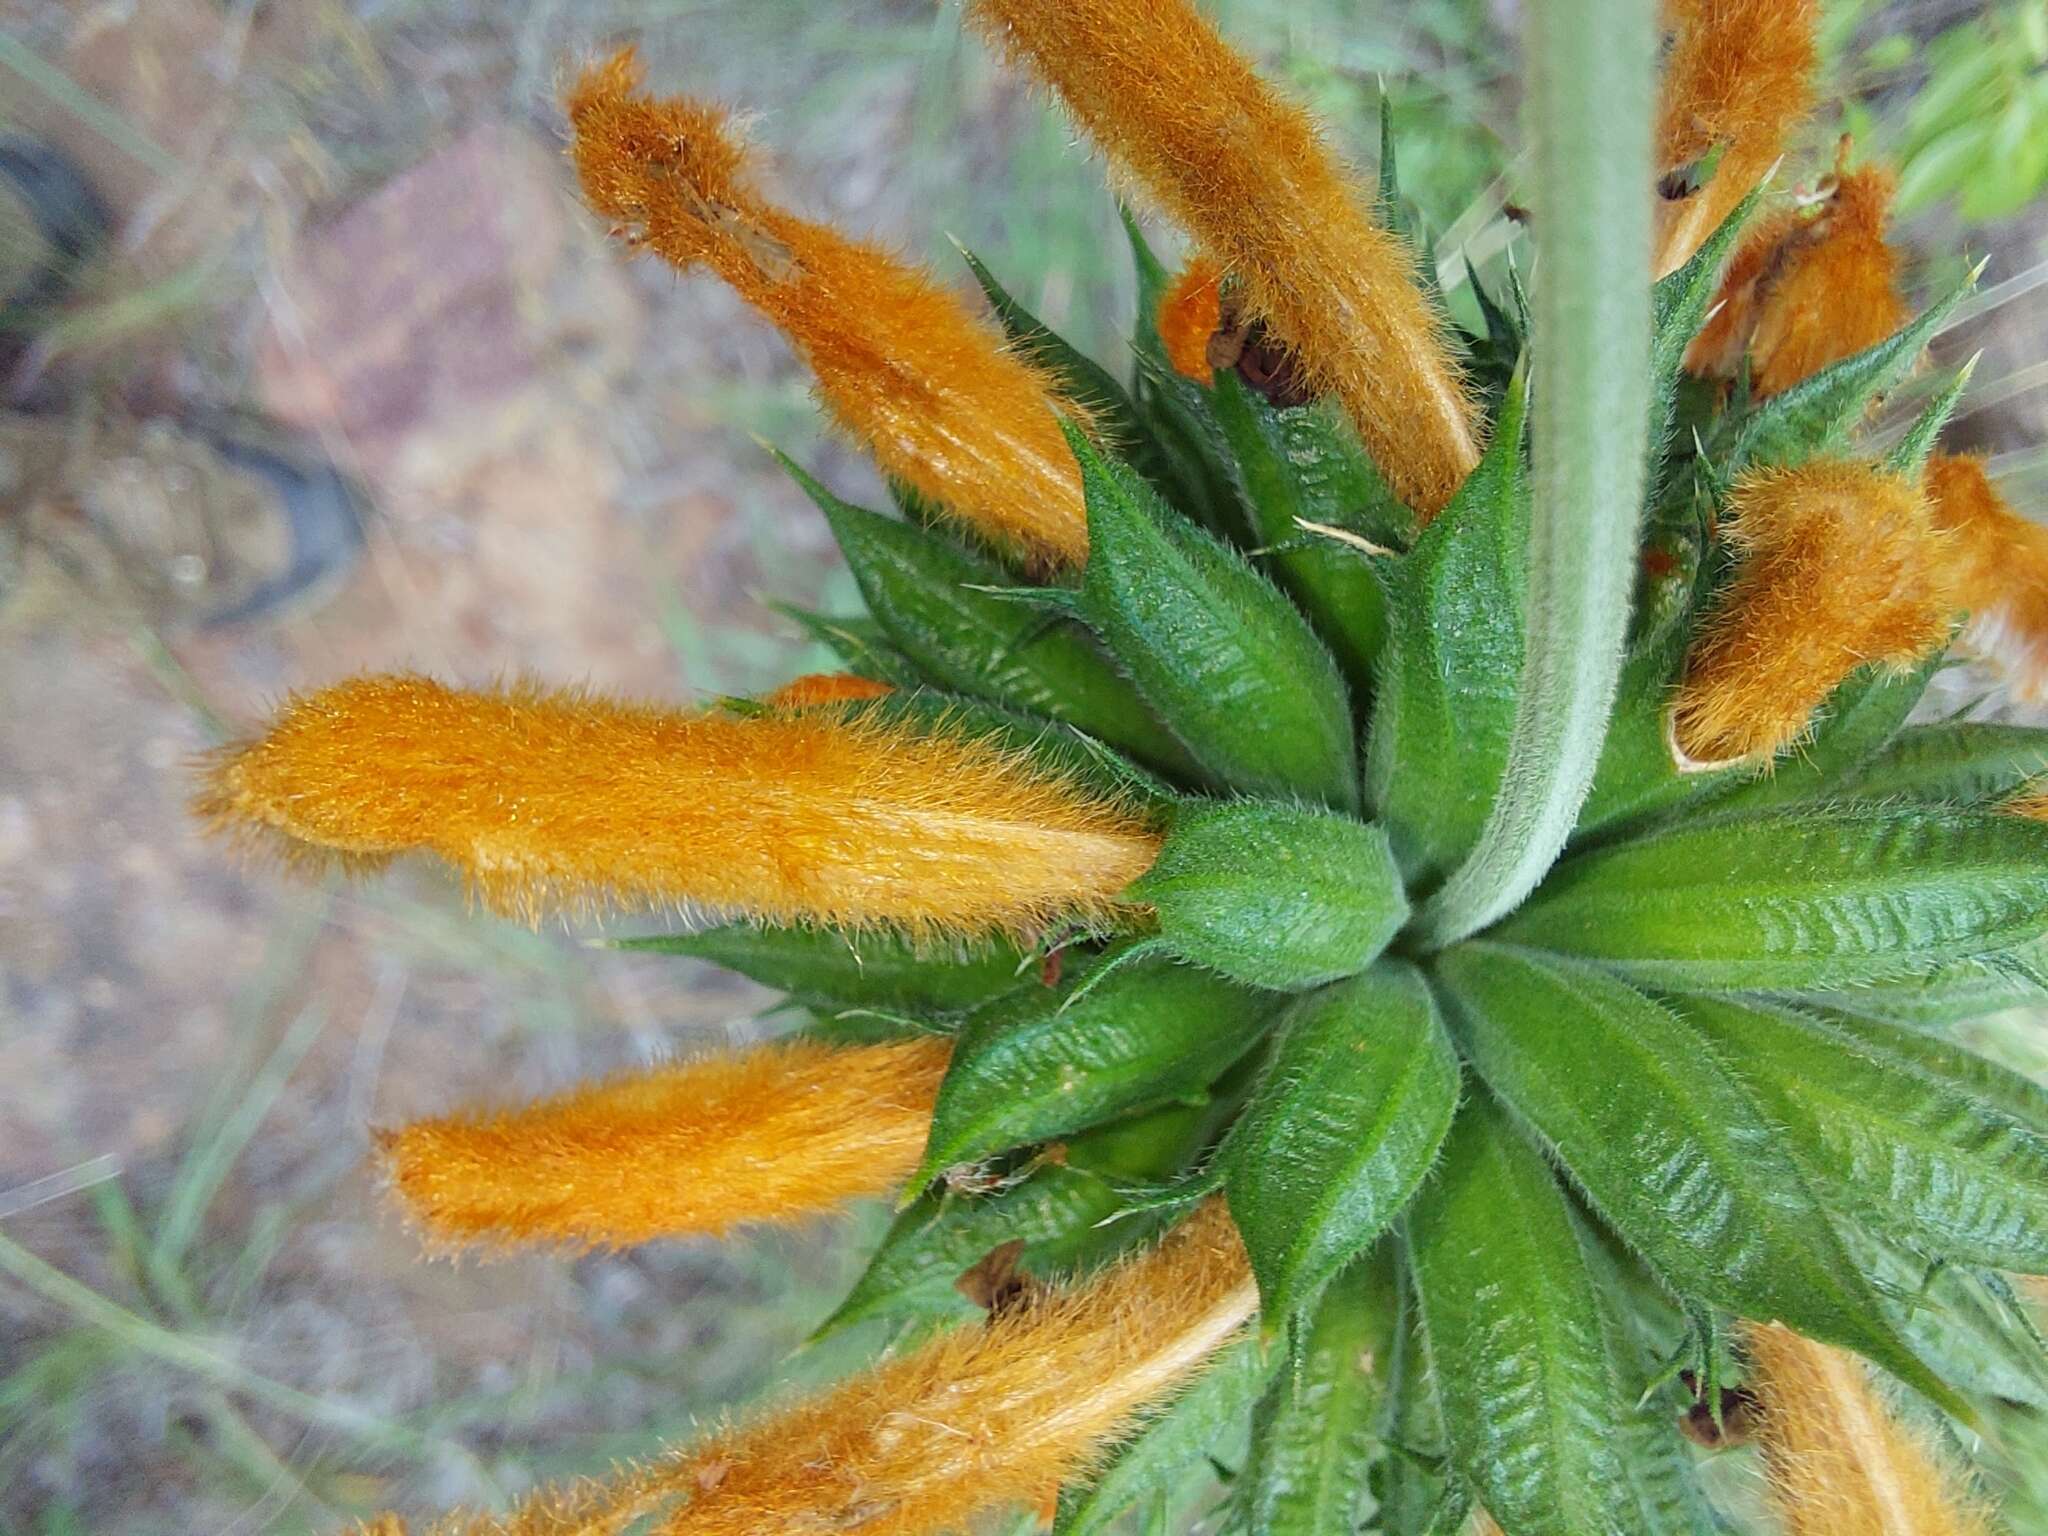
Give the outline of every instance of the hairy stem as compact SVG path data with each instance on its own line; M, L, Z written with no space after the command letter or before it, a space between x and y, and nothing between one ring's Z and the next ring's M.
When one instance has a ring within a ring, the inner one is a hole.
M1476 848L1422 912L1421 932L1431 945L1451 944L1507 914L1536 886L1566 842L1597 765L1622 661L1645 479L1649 411L1651 111L1656 9L1637 0L1552 0L1524 11L1530 89L1526 111L1534 153L1538 269L1531 340L1534 504L1528 556L1525 653L1518 707L1504 780Z

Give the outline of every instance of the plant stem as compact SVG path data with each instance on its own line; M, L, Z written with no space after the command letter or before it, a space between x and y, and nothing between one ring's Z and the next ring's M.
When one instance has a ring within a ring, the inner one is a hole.
M1518 708L1502 785L1476 847L1421 913L1420 933L1432 947L1454 943L1506 915L1535 887L1565 845L1597 765L1619 675L1634 577L1645 477L1650 395L1651 118L1656 10L1647 0L1544 0L1523 9L1529 88L1525 112L1533 153L1537 270L1531 343L1534 500L1528 557L1525 649Z

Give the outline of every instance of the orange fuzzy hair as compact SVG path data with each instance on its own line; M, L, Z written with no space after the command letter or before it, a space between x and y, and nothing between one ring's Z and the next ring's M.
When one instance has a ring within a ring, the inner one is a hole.
M1750 361L1752 390L1758 399L1774 395L1894 334L1907 321L1908 309L1898 290L1898 256L1885 238L1895 181L1887 170L1874 167L1840 175L1819 213L1808 220L1789 214L1768 221L1740 247L1719 291L1720 309L1687 352L1687 367L1705 377L1734 377L1745 355Z
M768 708L786 712L842 703L866 701L886 696L893 692L891 684L842 672L813 674L801 676L764 695L759 702Z
M835 1209L849 1200L890 1194L914 1171L924 1148L937 1091L951 1054L949 1041L921 1039L852 1047L802 1042L755 1047L632 1072L527 1106L421 1121L378 1137L383 1164L409 1215L437 1245L451 1248L477 1242L616 1247L681 1235L720 1235L742 1223L796 1221Z
M1050 377L1006 347L999 331L919 270L877 248L787 213L761 197L750 184L746 155L721 108L684 99L654 100L639 94L640 70L628 50L586 70L565 97L574 159L589 205L621 227L631 244L654 251L681 270L705 265L782 330L815 374L819 396L841 426L866 445L882 468L979 531L1058 562L1085 560L1087 531L1080 475L1057 418L1087 419L1085 411L1058 391Z
M984 1515L1015 1505L1042 1505L1061 1484L1086 1473L1106 1445L1141 1412L1173 1396L1256 1312L1256 1290L1240 1243L1220 1200L1212 1200L1155 1248L1081 1285L1039 1293L1026 1303L881 1363L826 1392L604 1482L543 1491L508 1517L458 1515L433 1526L434 1536L608 1536L633 1528L655 1536L759 1536L772 1532L858 1532L860 1536L917 1536L965 1528Z
M1660 277L1682 265L1763 178L1784 152L1791 133L1811 108L1817 10L1814 0L1667 0L1666 14L1671 36L1664 72L1657 130L1658 173L1667 177L1686 169L1718 146L1723 152L1710 181L1689 195L1660 203L1655 274Z
M1750 1327L1746 1342L1753 1369L1748 1383L1763 1403L1757 1430L1768 1486L1788 1536L1987 1536L1990 1528L1981 1510L1961 1494L1927 1447L1889 1414L1873 1389L1866 1368L1849 1353L1809 1341L1776 1324Z
M1240 284L1247 319L1260 321L1299 358L1312 388L1338 397L1394 491L1426 517L1442 509L1478 459L1476 409L1446 343L1442 322L1417 283L1413 255L1399 236L1378 225L1305 111L1280 99L1186 0L972 0L969 11L1009 55L1043 76L1117 167L1143 186Z
M893 923L915 932L1028 931L1056 918L1107 914L1121 890L1153 863L1159 839L1129 806L1097 796L983 740L819 711L745 717L672 711L531 686L467 693L415 676L361 678L288 702L264 736L214 755L196 808L216 825L297 857L336 855L362 863L417 849L435 853L462 872L473 894L494 910L536 920L544 910L703 903L782 922Z
M1943 641L1952 610L1940 572L1942 544L1922 495L1909 482L1859 464L1819 461L1795 469L1764 470L1739 481L1731 498L1728 537L1745 557L1718 610L1692 648L1673 714L1675 744L1696 766L1771 757L1803 735L1815 709L1854 667L1874 661L1904 667Z
M1160 299L1156 322L1168 362L1177 373L1205 386L1212 384L1213 369L1208 356L1209 345L1221 325L1221 285L1223 273L1219 264L1204 256L1193 258Z
M1981 458L1935 453L1927 464L1926 486L1936 525L1947 536L1946 567L1958 606L1970 615L1962 639L1972 650L1998 663L2017 697L2034 702L2048 697L2048 529L2016 513L1991 483Z

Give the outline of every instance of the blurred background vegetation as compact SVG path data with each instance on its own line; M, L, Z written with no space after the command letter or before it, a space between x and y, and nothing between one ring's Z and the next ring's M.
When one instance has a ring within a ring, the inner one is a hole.
M0 365L0 1533L323 1531L364 1510L510 1498L539 1478L603 1468L781 1380L828 1376L876 1338L790 1355L856 1270L875 1212L818 1232L600 1256L424 1264L364 1172L369 1128L475 1097L524 1097L623 1062L782 1028L759 992L690 963L608 954L462 912L459 894L425 870L370 888L312 887L235 864L189 827L183 805L188 760L285 691L367 667L418 667L469 682L525 671L671 699L756 689L822 660L755 593L847 610L854 592L813 515L746 436L774 438L854 497L880 495L870 471L820 431L787 350L718 288L622 261L570 195L553 98L564 72L593 51L633 40L661 87L718 95L748 109L790 200L961 273L948 233L968 243L1045 319L1113 362L1133 303L1110 193L1073 134L963 35L956 5L899 0L0 0L0 146L35 146L81 171L110 234L67 295L7 316ZM1989 254L1985 289L1939 346L1949 361L1986 349L1962 426L2030 510L2048 489L2048 261L2039 193L2048 177L2048 3L1829 2L1824 118L1790 180L1820 173L1840 132L1901 168L1903 226L1929 288ZM1213 0L1225 28L1312 103L1363 164L1387 94L1408 190L1451 272L1515 197L1514 0ZM2015 1530L2048 1530L2048 1470L2037 1423L2014 1418ZM2043 1069L2048 1049L2027 1019L1993 1042Z

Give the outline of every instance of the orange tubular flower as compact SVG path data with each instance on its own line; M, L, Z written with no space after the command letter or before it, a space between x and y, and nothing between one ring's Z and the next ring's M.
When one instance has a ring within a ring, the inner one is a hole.
M1970 615L1962 638L1971 649L1999 663L2017 696L2033 702L2048 696L2048 529L2016 513L1991 483L1982 461L1976 457L1934 454L1927 465L1926 486L1937 528L1946 536L1945 563L1958 606Z
M1395 492L1425 517L1441 510L1478 458L1477 414L1444 338L1443 324L1416 281L1413 255L1399 237L1371 220L1364 201L1302 110L1280 99L1186 0L972 0L971 12L1008 54L1044 77L1115 165L1141 184L1241 285L1247 319L1263 321L1276 339L1297 354L1314 390L1337 396Z
M801 676L764 695L760 702L768 708L785 712L843 703L864 701L886 696L893 691L890 684L849 673L821 673Z
M1720 607L1693 648L1674 709L1674 744L1693 767L1771 757L1803 734L1817 705L1857 666L1871 661L1906 666L1945 639L1952 608L1940 569L1942 543L1924 499L1909 482L1856 463L1815 462L1796 469L1762 471L1738 483L1731 498L1728 537L1746 556Z
M870 1369L823 1394L603 1483L543 1492L510 1516L458 1517L435 1527L435 1536L585 1536L639 1529L665 1536L759 1536L771 1532L854 1532L864 1536L914 1536L966 1528L977 1518L1010 1506L1039 1504L1064 1481L1081 1473L1133 1416L1173 1395L1222 1346L1238 1336L1256 1309L1256 1290L1240 1243L1220 1200L1210 1202L1155 1248L1073 1288L1048 1291Z
M654 100L638 94L639 70L629 50L585 72L566 97L574 160L591 207L620 226L628 239L683 269L706 265L781 329L813 370L821 399L843 428L865 444L883 468L977 530L1056 561L1078 563L1086 557L1087 533L1080 477L1057 417L1086 417L1076 403L1061 396L1048 375L1006 348L999 332L922 272L875 247L787 213L758 195L723 109L684 99Z
M218 825L294 856L373 860L414 849L433 852L464 873L472 892L492 909L536 920L545 909L692 903L741 910L775 922L894 923L914 932L1028 931L1059 917L1102 915L1155 857L1159 839L1137 813L985 741L819 711L749 717L685 713L530 686L466 693L414 676L363 678L288 702L264 736L215 755L197 808Z
M1777 1324L1751 1327L1746 1338L1754 1372L1750 1383L1763 1403L1758 1430L1767 1482L1788 1536L1986 1536L1990 1528L1981 1512L1961 1496L1929 1449L1888 1413L1872 1387L1865 1366L1846 1352L1809 1341Z
M1687 352L1687 368L1700 376L1732 378L1747 356L1756 397L1771 396L1890 336L1904 324L1909 311L1898 290L1898 255L1885 239L1895 181L1887 170L1874 167L1838 176L1825 202L1811 218L1788 212L1765 222L1740 246L1719 291L1720 309Z
M1686 195L1666 198L1660 207L1655 275L1662 277L1683 264L1770 170L1784 152L1791 132L1810 110L1817 10L1814 0L1666 0L1672 37L1664 73L1658 128L1659 172L1669 180L1683 175L1717 148L1721 156L1706 184Z
M1221 285L1223 274L1219 264L1205 257L1195 257L1160 298L1156 323L1169 362L1176 372L1206 387L1212 382L1213 370L1208 354L1210 342L1221 326Z
M615 1247L678 1235L719 1235L742 1223L799 1221L857 1198L890 1194L913 1172L923 1151L950 1043L923 1039L853 1047L798 1042L765 1046L633 1072L530 1105L418 1122L378 1138L385 1166L411 1217L439 1244L542 1242L578 1247Z

